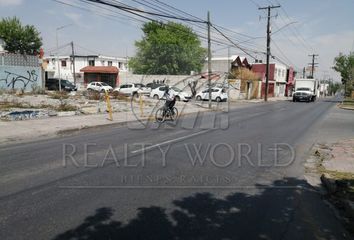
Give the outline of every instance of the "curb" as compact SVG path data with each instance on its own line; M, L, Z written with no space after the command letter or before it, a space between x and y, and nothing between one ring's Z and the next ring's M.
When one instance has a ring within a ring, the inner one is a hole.
M338 104L337 107L338 107L345 110L350 110L354 111L354 108L353 108L342 106L342 104Z
M79 127L66 128L66 129L59 130L48 133L42 134L36 136L32 136L27 138L21 138L20 136L16 136L8 139L4 141L0 141L0 147L2 147L14 144L25 143L32 142L34 137L35 139L40 141L43 140L51 139L60 136L68 136L78 134L83 131L87 130L102 129L113 127L121 127L130 123L134 124L134 123L138 124L144 121L150 121L150 122L155 120L155 116L148 116L137 119L119 122L109 122L97 125L87 126L83 125ZM192 114L196 114L199 112L197 111L193 112L185 113L180 113L178 117L192 115ZM203 112L209 112L208 110L204 110Z

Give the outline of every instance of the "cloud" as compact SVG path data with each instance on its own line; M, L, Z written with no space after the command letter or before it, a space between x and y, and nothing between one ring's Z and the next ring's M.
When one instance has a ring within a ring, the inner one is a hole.
M0 0L0 6L17 6L22 4L23 2L23 0Z

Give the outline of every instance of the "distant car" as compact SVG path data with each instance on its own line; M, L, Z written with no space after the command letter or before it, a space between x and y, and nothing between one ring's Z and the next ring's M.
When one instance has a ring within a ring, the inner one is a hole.
M123 84L113 90L114 92L118 92L124 95L137 97L140 94L144 95L149 96L150 92L150 89L146 88L147 87L143 84L139 83L130 83L126 84Z
M190 100L191 99L191 95L187 93L176 87L170 87L170 89L174 92L176 100L177 101L184 101L186 102ZM156 99L164 99L164 94L166 90L166 86L160 86L160 87L153 89L150 94L150 97Z
M308 92L304 92L298 91L300 92L295 92L293 95L293 102L301 102L299 101L311 102L312 100L312 94Z
M214 101L220 102L222 101L226 101L228 100L228 96L224 88L213 87L212 89L211 87L211 100ZM209 100L209 89L205 89L196 94L196 100L200 101L205 100Z
M113 88L107 84L103 82L92 82L87 85L87 90L90 91L96 91L103 92L107 91L109 92L113 90Z
M59 79L57 78L48 78L45 82L45 87L49 90L59 91ZM61 90L66 91L77 91L77 87L71 82L67 80L63 79L60 80L61 86Z

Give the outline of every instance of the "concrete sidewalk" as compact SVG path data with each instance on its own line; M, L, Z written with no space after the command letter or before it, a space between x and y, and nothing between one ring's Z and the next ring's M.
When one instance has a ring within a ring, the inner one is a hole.
M42 138L53 137L62 133L100 126L125 124L129 122L147 121L148 120L154 121L154 109L149 110L145 110L142 116L140 115L140 111L135 109L135 112L131 111L127 112L115 112L112 114L113 120L109 120L109 114L107 113L92 114L86 115L79 115L58 117L54 117L17 121L0 121L0 144L5 144L13 142L26 141L36 138ZM208 111L210 110L196 105L181 105L184 103L177 103L176 106L181 111L178 116L180 116L203 111Z

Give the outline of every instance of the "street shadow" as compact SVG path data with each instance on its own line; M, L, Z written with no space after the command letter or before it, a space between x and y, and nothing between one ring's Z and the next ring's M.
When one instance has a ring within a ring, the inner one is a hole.
M156 206L138 208L137 216L125 224L114 219L118 217L114 215L114 208L105 207L97 209L95 214L86 218L82 224L55 237L54 240L93 240L100 239L163 240L178 239L189 240L204 239L208 240L237 239L316 239L322 238L327 239L334 239L330 227L321 229L316 226L316 230L308 231L310 219L298 217L299 202L303 194L313 194L313 190L301 190L305 188L311 188L305 181L292 178L285 178L274 182L270 185L260 185L256 186L260 193L252 194L240 192L233 193L223 197L217 197L209 192L197 193L172 202L174 206L172 210ZM310 227L315 228L312 222ZM296 217L296 223L293 222Z

